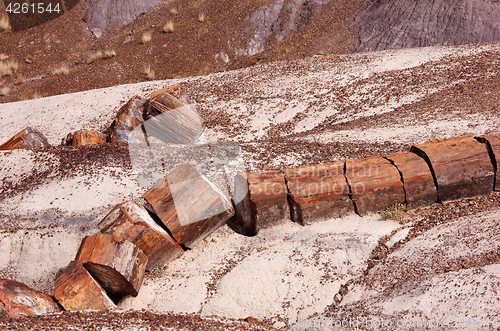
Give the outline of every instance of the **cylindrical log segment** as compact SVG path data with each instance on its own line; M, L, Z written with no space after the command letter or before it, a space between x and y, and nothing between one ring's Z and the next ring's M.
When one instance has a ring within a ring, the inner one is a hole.
M37 130L30 127L27 127L15 135L10 139L6 142L0 146L0 150L28 149L44 149L50 147L50 145L47 140L42 133Z

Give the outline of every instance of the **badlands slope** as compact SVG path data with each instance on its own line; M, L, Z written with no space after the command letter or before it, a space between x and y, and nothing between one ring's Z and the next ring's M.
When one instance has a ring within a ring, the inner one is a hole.
M337 56L317 56L298 61L274 62L239 70L191 78L126 85L0 105L0 144L28 125L40 129L52 145L58 145L67 133L81 129L107 130L120 106L134 95L148 96L155 89L182 82L207 126L205 140L231 141L242 148L236 169L274 169L408 151L411 145L437 138L467 135L500 134L498 66L500 62L500 45L493 43L406 49ZM120 304L121 309L146 310L161 314L170 313L209 316L232 319L262 320L276 327L308 328L312 320L366 317L440 319L447 317L498 317L497 293L500 289L499 240L498 235L500 196L493 196L451 202L409 212L407 224L382 219L378 213L362 217L354 215L301 227L292 223L263 230L255 237L243 237L224 226L198 246L164 268L147 274L138 296L124 299ZM115 204L131 199L140 202L146 189L137 183L126 148L118 146L91 146L79 148L54 147L44 152L18 150L0 153L0 276L24 282L33 288L53 294L54 278L74 257L83 236L98 233L97 224ZM79 319L71 321L77 327L86 325ZM5 326L23 322L0 321Z

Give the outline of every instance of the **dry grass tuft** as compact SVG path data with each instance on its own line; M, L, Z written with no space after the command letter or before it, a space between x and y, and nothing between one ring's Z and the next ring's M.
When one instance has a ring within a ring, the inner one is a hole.
M152 39L152 33L151 31L147 31L142 34L141 41L144 45L145 44L151 41Z
M16 61L12 60L8 60L6 61L1 61L0 64L0 77L7 76L12 76L14 72L18 69L18 64Z
M21 75L20 75L16 77L16 84L18 85L22 84L25 80L25 77Z
M69 74L70 70L68 69L66 65L61 65L61 66L53 70L52 71L52 75L55 76L65 75Z
M174 22L172 20L168 20L170 21L167 21L165 25L163 27L163 31L166 33L170 33L174 32Z
M150 65L147 65L146 67L145 65L144 72L149 80L154 80L155 76L154 70L152 70Z
M405 217L405 212L409 211L411 208L411 206L406 204L400 204L398 203L394 205L381 212L381 215L383 219L390 219L398 222L402 224L406 223L407 221Z
M0 96L4 96L8 95L8 94L10 91L11 90L7 87L3 87L5 88L0 89Z
M104 52L104 58L106 59L111 58L116 56L116 51L114 50L108 50Z
M198 16L198 21L203 23L203 21L204 23L206 19L206 15L203 13L199 13Z
M9 55L2 53L0 55L0 61L3 61L9 58Z
M174 16L179 14L179 10L178 9L174 7L175 8L171 8L170 11L170 13L173 17Z
M90 58L91 63L103 58L104 55L102 51L100 50L97 51L91 55L91 60Z
M9 21L7 16L2 16L0 19L0 31L7 30L9 27Z

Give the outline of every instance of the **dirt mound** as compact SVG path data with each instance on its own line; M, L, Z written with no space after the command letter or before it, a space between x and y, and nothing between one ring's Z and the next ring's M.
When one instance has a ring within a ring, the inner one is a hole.
M409 0L405 1L383 0L378 0L364 11L358 15L354 24L359 24L359 33L360 45L356 51L366 51L455 44L496 41L500 40L500 23L498 19L500 12L500 2L491 0Z

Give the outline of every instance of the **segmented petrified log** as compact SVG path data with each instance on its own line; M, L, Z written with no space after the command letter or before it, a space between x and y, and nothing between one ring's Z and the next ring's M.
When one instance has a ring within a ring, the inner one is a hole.
M41 315L59 312L61 311L56 302L48 295L44 293L30 289L27 285L16 281L0 278L0 312L4 311L7 316L11 318L16 318L24 316L32 316Z
M111 298L116 301L122 297L129 294L136 297L143 279L147 263L147 258L142 250L132 243L122 238L117 237L110 234L98 234L93 236L88 236L83 239L76 256L75 260L81 263L106 291Z
M334 163L300 167L291 169L285 169L284 173L289 192L290 192L289 199L290 204L292 221L302 224L307 224L313 221L319 221L334 217L341 217L347 214L354 212L354 206L352 201L349 197L349 190L344 173L344 162Z
M63 145L76 146L90 145L97 144L101 144L106 143L107 138L105 134L100 132L83 130L71 133L66 136L63 141Z
M141 126L144 122L144 117L143 117L147 107L147 102L138 96L136 95L131 98L127 103L120 108L115 119L110 128L110 142L135 143L139 142L142 143L146 143L146 138L143 130L134 130L135 127Z
M396 167L390 161L379 156L375 157L365 158L346 162L346 177L351 189L352 199L354 201L356 210L359 215L364 215L369 212L375 212L380 211L397 203L405 203L405 196L400 174Z
M477 138L478 140L486 145L487 148L490 155L490 159L492 163L496 175L494 182L494 191L500 191L500 173L498 170L500 163L500 136L482 136Z
M55 280L55 297L64 309L68 311L89 310L110 310L117 309L114 303L104 290L83 266L79 261L71 261L65 271Z
M386 157L397 167L401 174L405 190L406 202L413 207L418 207L432 204L437 202L437 191L432 174L427 163L426 163L424 159L414 153L396 153Z
M231 221L233 227L241 230L244 234L249 235L255 234L259 229L270 227L290 220L290 208L288 202L288 192L284 175L281 171L271 170L267 171L242 173L237 175L235 179L235 191L234 195L236 214L237 218Z
M144 197L178 243L188 247L192 247L226 222L234 213L231 203L215 186L197 172L191 164L184 164L176 167L173 171L144 194Z
M492 192L494 184L494 170L486 146L472 137L467 136L448 139L438 139L422 144L411 147L411 151L417 154L425 159L433 172L437 185L438 197L440 201L444 201L489 194Z
M205 128L202 120L198 115L194 108L190 106L186 106L171 94L163 92L150 101L147 114L148 119L144 124L147 135L156 137L166 143L185 144L191 144L196 142L203 132Z
M167 262L171 261L182 255L183 250L175 240L159 225L151 218L146 209L131 201L127 201L116 206L98 225L102 233L107 233L127 240L133 243L143 251L148 258L147 270L152 270L158 267L164 266Z
M42 133L37 130L30 127L26 127L26 128L19 132L6 142L0 146L0 150L28 149L44 149L50 147L50 145L47 140Z

